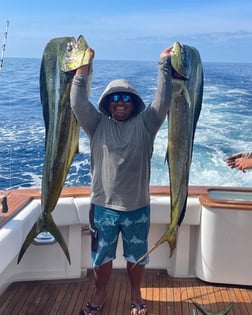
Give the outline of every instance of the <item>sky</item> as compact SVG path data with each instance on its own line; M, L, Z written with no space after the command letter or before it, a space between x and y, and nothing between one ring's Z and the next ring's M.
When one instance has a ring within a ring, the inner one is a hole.
M163 48L170 47L176 41L198 48L203 62L252 62L252 0L173 0L91 0L87 1L83 0L68 1L60 0L3 0L0 11L0 48L3 43L6 21L10 21L5 52L5 57L16 57L41 58L44 49L49 40L58 37L71 36L78 37L81 33L85 37L88 43L96 52L96 59L105 60L157 60Z

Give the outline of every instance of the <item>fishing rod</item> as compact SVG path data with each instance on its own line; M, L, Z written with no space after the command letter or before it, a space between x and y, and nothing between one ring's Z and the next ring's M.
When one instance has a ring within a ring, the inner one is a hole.
M2 47L2 51L0 61L0 71L2 70L3 64L4 56L6 45L7 38L8 34L9 22L7 19L6 24L6 29L4 33L4 37Z

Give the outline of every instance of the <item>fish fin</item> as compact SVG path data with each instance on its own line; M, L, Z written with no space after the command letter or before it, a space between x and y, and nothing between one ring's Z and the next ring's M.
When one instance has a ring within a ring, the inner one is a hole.
M206 309L206 308L192 300L192 302L198 310L199 310L205 315L225 315L230 311L234 304L234 302L229 303L222 311L216 312L212 312Z
M42 216L37 220L28 234L23 244L19 253L17 263L19 264L25 252L30 245L33 241L36 236L42 232L49 232L55 239L59 244L63 251L70 265L71 261L69 252L67 246L63 237L61 233L53 220L51 215L48 215L46 222L43 221L43 217ZM42 224L40 223L43 222Z

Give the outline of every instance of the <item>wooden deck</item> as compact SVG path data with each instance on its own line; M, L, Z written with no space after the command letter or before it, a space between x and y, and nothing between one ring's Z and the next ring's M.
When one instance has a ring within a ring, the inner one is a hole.
M252 287L247 287L216 285L205 283L198 279L171 278L165 271L159 270L146 270L142 286L142 294L145 299L148 306L148 315L198 315L203 314L192 304L192 299L213 312L220 311L231 302L235 304L228 314L231 315L246 315L252 314ZM91 270L89 271L87 277L79 279L51 281L34 281L14 283L10 285L0 297L0 315L78 315L80 310L89 298L92 293L94 284ZM97 314L101 315L129 315L130 295L128 278L125 270L114 270L108 286L106 302L102 311Z

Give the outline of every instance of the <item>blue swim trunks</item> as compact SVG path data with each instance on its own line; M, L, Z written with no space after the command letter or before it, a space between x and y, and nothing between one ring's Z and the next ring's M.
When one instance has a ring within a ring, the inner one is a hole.
M98 233L98 247L97 251L92 251L93 269L116 258L116 251L119 233L121 233L123 242L123 255L127 261L134 263L146 253L148 249L148 244L147 240L150 226L150 205L131 211L119 211L95 205L94 206L94 225ZM149 257L147 257L139 263L142 265L149 263Z

